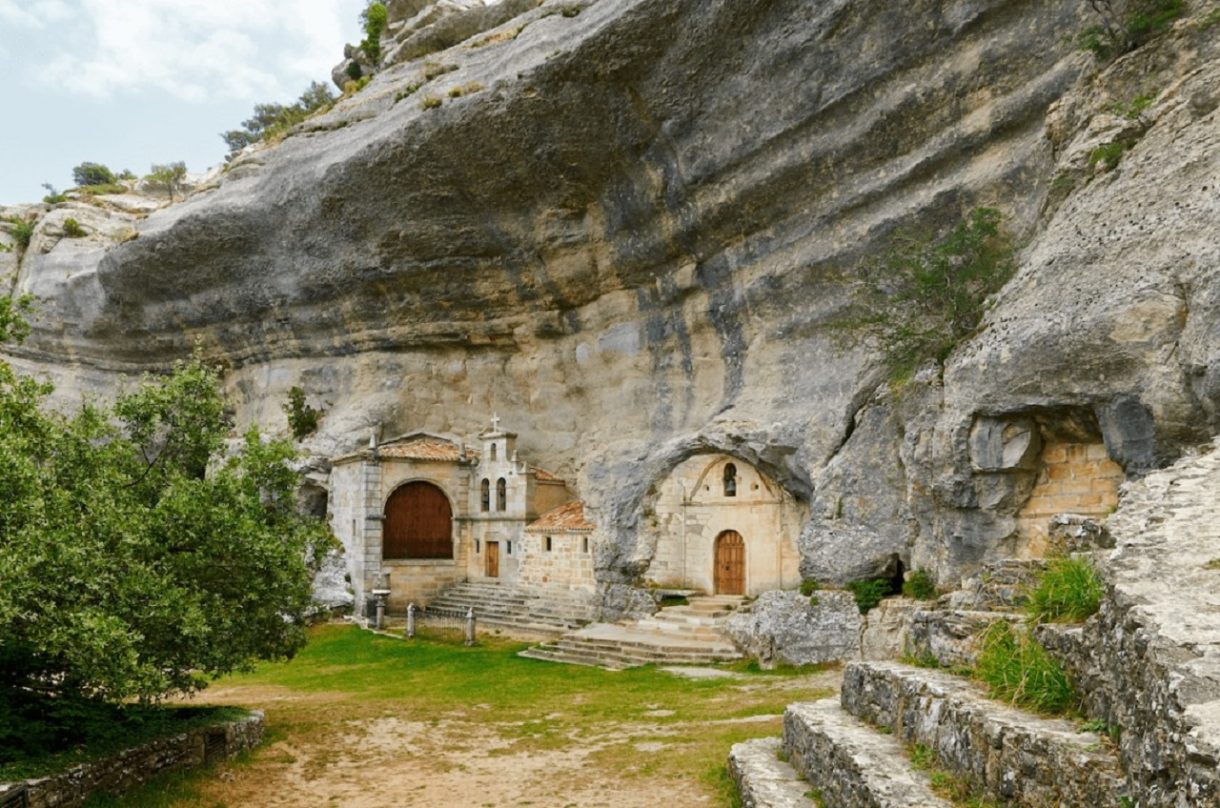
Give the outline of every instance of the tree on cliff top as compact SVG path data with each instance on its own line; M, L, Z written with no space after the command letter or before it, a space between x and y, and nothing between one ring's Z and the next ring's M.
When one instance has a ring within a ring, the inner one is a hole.
M0 360L0 640L0 759L18 757L32 745L29 728L46 726L45 715L74 702L154 701L170 693L194 691L221 674L250 667L255 660L289 657L304 643L303 621L310 603L311 581L308 559L332 542L323 523L295 511L296 474L286 465L293 452L286 442L262 440L254 429L246 433L240 451L224 457L222 450L229 428L214 371L197 360L177 365L168 377L147 380L108 409L89 405L70 417L43 410L50 385L20 375ZM27 328L21 315L29 302L0 297L0 339L19 339Z

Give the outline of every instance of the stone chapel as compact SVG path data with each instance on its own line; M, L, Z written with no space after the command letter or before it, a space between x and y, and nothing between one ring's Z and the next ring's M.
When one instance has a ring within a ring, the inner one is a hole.
M463 581L480 579L594 590L591 538L593 526L584 519L583 509L563 480L518 458L515 433L501 429L495 417L490 428L477 437L477 448L441 435L416 432L379 443L372 439L367 449L332 460L329 509L332 528L344 546L357 614L367 613L373 592L388 576L388 608L401 612L411 601L424 605L442 589Z

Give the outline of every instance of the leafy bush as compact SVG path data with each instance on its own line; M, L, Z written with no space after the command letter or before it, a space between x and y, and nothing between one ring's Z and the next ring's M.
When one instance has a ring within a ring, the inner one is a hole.
M35 221L14 216L2 219L12 225L12 234L16 242L19 246L23 250L28 248L32 238L35 228Z
M1110 107L1110 111L1117 115L1120 115L1133 120L1138 119L1151 105L1154 100L1154 96L1150 94L1140 94L1135 97L1129 102L1125 103L1121 101L1113 103Z
M67 200L66 196L49 183L43 183L41 186L49 192L44 197L42 202L53 205L61 203Z
M801 582L799 592L806 597L812 595L820 589L819 583L813 579L806 579Z
M1064 713L1076 703L1076 695L1065 673L1056 661L1025 631L1014 628L1009 622L1001 620L994 623L983 632L981 639L981 649L976 662L975 675L987 685L990 695L1028 709L1044 713Z
M1088 160L1090 167L1101 163L1106 171L1111 170L1117 166L1127 148L1126 144L1120 141L1115 141L1097 147L1091 151Z
M858 287L857 303L848 315L835 323L836 327L877 339L892 381L903 381L926 360L944 361L961 341L974 333L982 319L988 297L1001 288L1014 272L1013 249L1000 228L1001 214L996 210L980 207L938 239L925 233L900 232L894 236L883 258L862 264L854 281Z
M1076 37L1079 48L1092 52L1099 60L1108 61L1132 50L1168 29L1172 22L1186 12L1184 0L1088 0L1090 6L1099 20L1099 24L1087 28Z
M354 61L350 61L345 71L345 72L349 79L354 80L358 80L363 77L363 71L358 62Z
M90 162L84 162L72 169L75 186L85 186L115 183L116 177L110 169L102 164Z
M442 99L433 95L426 95L422 100L420 104L421 109L428 110L437 108L442 105Z
M1104 592L1102 581L1092 563L1085 559L1065 557L1051 560L1028 593L1026 611L1035 622L1076 622L1083 621L1097 612Z
M305 394L302 388L297 385L290 389L287 402L281 406L286 415L290 430L295 440L300 440L316 431L319 422L320 412L306 404Z
M69 238L79 238L84 237L88 234L75 218L66 218L61 226L65 236Z
M889 580L881 578L850 582L846 588L851 591L856 601L861 614L866 614L880 603L883 598L893 594L893 585Z
M902 592L905 596L920 600L931 600L937 598L937 592L935 584L931 576L926 569L919 568L911 572L903 583Z
M298 476L287 464L294 454L286 442L264 442L252 428L237 453L222 453L230 429L215 372L197 360L179 365L164 379L150 379L106 409L87 404L72 418L43 408L51 385L20 375L0 361L0 554L0 713L27 715L79 701L153 701L169 693L197 691L215 676L251 667L254 660L289 657L304 643L304 617L310 605L311 577L307 561L334 542L322 522L300 515L294 506ZM21 316L29 301L0 300L0 339L18 337L28 329Z
M129 189L125 186L117 183L110 183L106 184L100 184L83 186L73 189L75 192L91 196L126 193Z
M287 106L276 103L256 104L252 117L242 122L242 128L220 134L230 150L225 160L230 160L246 147L256 142L273 140L286 134L290 128L302 122L311 116L325 111L333 105L336 99L329 86L319 82L312 82L295 103Z
M354 95L362 90L371 80L371 76L364 76L358 79L348 81L344 84L343 91L343 96L348 97Z
M387 7L382 2L370 2L361 15L365 36L359 47L374 65L380 65L381 49L380 40L388 21Z

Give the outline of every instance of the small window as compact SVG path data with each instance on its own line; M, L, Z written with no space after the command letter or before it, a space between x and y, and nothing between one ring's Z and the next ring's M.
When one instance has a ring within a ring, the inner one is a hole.
M512 555L512 542L508 540L506 548L507 554L508 555Z
M476 539L475 542L475 548L476 554L482 553L481 552L480 540Z
M497 460L497 444L494 442L490 444L489 451L489 460L493 461Z
M490 481L486 478L482 480L481 487L481 509L484 513L490 510Z
M587 554L589 553L589 539L587 536L583 538L583 546L582 548L584 553Z
M725 465L723 476L724 488L724 496L729 497L735 497L737 492L737 482L736 478L737 472L735 465L732 462Z
M552 542L552 536L545 536L545 549L547 552L551 552L553 547Z
M506 480L504 478L500 478L497 482L497 511L505 511L507 502Z

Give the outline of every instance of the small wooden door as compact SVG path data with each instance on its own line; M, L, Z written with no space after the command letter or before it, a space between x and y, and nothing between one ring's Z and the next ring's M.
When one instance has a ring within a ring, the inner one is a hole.
M486 576L494 578L499 577L499 542L486 542L485 571Z
M715 594L744 595L744 563L745 547L743 537L735 531L723 531L717 538L715 545Z

